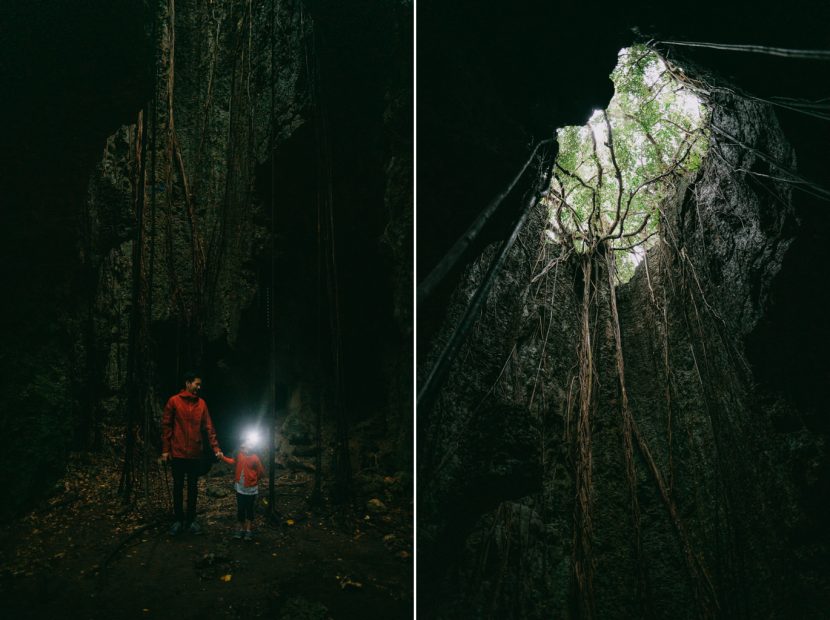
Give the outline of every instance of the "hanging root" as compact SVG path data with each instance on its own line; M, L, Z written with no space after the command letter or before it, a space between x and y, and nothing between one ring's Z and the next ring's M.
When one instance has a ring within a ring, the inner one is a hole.
M667 419L668 463L669 475L669 485L668 490L670 497L674 487L673 447L672 428L671 373L669 363L669 346L668 333L669 327L667 311L667 301L665 287L663 287L663 321L664 331L663 344L664 374L665 386L664 391L666 403Z
M554 274L553 291L550 298L550 315L547 328L544 332L544 336L543 343L535 376L533 389L529 401L528 408L532 407L541 370L545 357L545 353L554 316L554 305L556 298L556 291L558 279L558 270L559 264L557 261Z
M688 570L695 586L695 594L704 617L715 617L718 607L717 595L713 584L701 557L694 552L687 532L678 512L646 443L640 434L636 422L632 421L632 430L641 454L646 462L660 492L661 498L669 513L681 543Z
M169 26L168 46L167 89L167 163L166 180L168 196L168 251L172 253L172 229L173 173L174 161L178 172L191 231L193 278L195 297L195 316L197 323L201 322L202 293L204 289L206 259L203 239L199 230L193 199L180 144L178 138L174 118L175 56L175 0L168 0ZM173 277L174 289L173 299L181 296L177 279ZM171 273L177 271L170 257Z
M830 50L809 50L785 48L748 44L728 44L708 42L678 41L659 41L659 43L666 45L705 48L714 50L753 53L788 58L793 58L813 60L821 60L825 61L830 60Z
M639 502L637 496L637 481L636 470L634 462L632 437L633 419L631 414L625 380L624 363L622 352L621 333L614 280L614 261L613 254L608 245L606 255L611 316L615 345L615 358L619 382L623 428L623 435L626 470L630 496L632 517L635 535L634 542L638 568L638 584L641 600L645 601L645 563L643 557L641 537Z
M573 559L574 573L579 596L580 616L589 619L594 615L593 587L592 520L591 492L592 488L592 464L590 414L593 398L593 384L594 380L590 323L590 312L592 281L592 261L586 254L582 259L582 266L584 285L581 313L581 341L579 354L580 404L576 433L576 482L577 500L575 508L575 518Z
M633 455L632 436L636 440L637 446L659 490L661 498L667 509L680 541L689 573L694 585L694 591L703 617L714 617L718 607L717 595L701 556L694 552L688 533L680 517L670 491L666 485L647 444L640 433L630 410L624 375L624 360L622 350L620 324L613 281L613 259L608 258L608 277L609 281L613 327L615 342L617 371L620 383L626 463L632 497L632 511L635 521L635 541L637 546L638 560L642 567L639 521L639 509L636 497L636 474L633 463ZM664 360L668 372L668 347L667 342L664 351ZM667 318L664 312L664 318L667 327ZM667 385L667 399L669 398Z

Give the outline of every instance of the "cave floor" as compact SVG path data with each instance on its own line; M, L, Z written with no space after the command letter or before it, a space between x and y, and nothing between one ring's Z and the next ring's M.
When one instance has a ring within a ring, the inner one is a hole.
M6 527L0 535L0 608L23 618L57 617L88 618L207 618L409 618L412 614L411 504L397 506L392 494L386 493L384 513L367 514L361 510L309 512L307 499L313 477L307 472L282 473L277 486L278 518L266 524L262 509L257 515L254 541L235 540L235 496L231 486L231 466L217 465L200 481L198 517L205 531L200 535L183 534L171 539L167 532L172 518L163 469L156 464L150 493L136 501L133 507L125 510L117 495L118 472L113 453L73 455L67 477L60 481L53 496L32 512Z

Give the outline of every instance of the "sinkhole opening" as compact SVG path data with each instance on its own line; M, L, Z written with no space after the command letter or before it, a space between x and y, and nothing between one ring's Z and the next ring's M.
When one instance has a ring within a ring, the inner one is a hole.
M637 45L619 51L618 62L610 77L616 90L606 110L595 110L585 126L565 126L557 130L559 152L554 164L550 187L543 200L549 211L548 236L551 242L563 245L565 250L583 254L612 250L618 284L628 282L648 250L660 238L667 200L674 195L681 180L687 179L699 169L708 148L709 109L695 91L684 71L647 46Z

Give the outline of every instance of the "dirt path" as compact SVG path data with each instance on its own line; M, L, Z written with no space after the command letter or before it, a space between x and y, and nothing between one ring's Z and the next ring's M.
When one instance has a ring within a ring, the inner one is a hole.
M261 510L254 541L235 540L235 498L230 485L230 466L215 466L211 475L200 480L199 520L205 529L202 535L183 534L172 539L167 532L170 522L162 469L155 476L155 492L141 499L133 510L124 510L116 497L117 477L114 473L102 481L98 471L115 471L102 455L75 457L58 491L44 506L5 528L0 536L0 604L4 617L27 618L56 617L87 618L271 618L278 619L412 618L411 515L393 477L384 478L390 488L381 499L387 508L372 512L307 512L307 496L312 476L303 473L283 474L278 485L279 522L265 525Z

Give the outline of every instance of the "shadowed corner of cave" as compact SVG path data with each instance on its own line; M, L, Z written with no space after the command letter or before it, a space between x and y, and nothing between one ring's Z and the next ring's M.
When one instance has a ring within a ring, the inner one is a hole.
M8 492L0 506L0 608L23 617L113 617L405 617L412 606L413 511L412 344L412 3L279 2L166 0L154 3L122 0L79 4L12 3L0 9L0 82L4 83L3 116L15 120L0 135L0 291L0 427L7 441L0 462ZM170 534L174 508L172 470L160 461L162 415L167 399L182 389L186 371L197 372L221 449L234 457L245 434L258 428L264 475L259 481L252 539L239 539L233 465L216 461L199 481L196 519L203 532Z
M731 2L672 7L639 1L585 15L584 8L529 1L503 8L419 2L418 209L418 605L426 618L577 618L821 618L830 604L830 541L825 523L830 504L827 389L830 370L825 236L830 224L830 178L825 164L830 125L827 109L830 45L828 8L802 1L754 12ZM590 256L567 250L552 222L550 201L533 208L554 154L541 149L504 199L499 201L538 143L567 125L582 125L612 97L611 73L620 50L635 43L648 44L695 84L712 114L709 150L698 172L681 182L661 206L660 237L627 283L613 282L604 249Z

